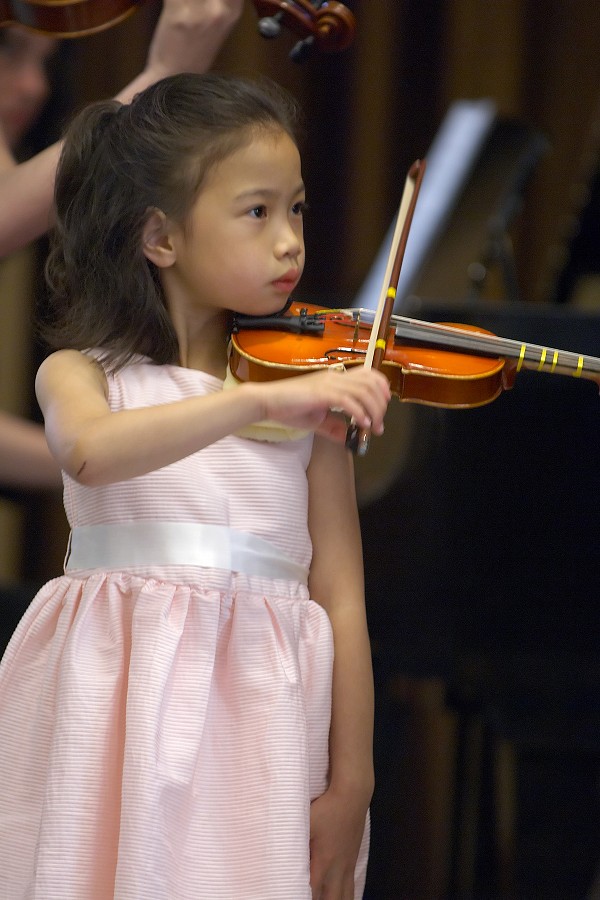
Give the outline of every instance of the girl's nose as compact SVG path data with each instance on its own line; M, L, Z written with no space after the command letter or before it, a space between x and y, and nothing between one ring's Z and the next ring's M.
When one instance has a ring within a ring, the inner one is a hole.
M279 233L276 244L275 253L278 258L282 258L287 256L293 259L297 258L301 254L303 247L303 242L301 230L288 223Z

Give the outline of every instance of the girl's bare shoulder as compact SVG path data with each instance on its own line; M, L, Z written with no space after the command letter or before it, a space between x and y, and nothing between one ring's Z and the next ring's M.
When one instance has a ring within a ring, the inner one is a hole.
M36 378L36 390L38 397L47 390L53 390L59 386L67 389L80 388L87 384L90 387L101 388L103 393L107 393L107 384L106 375L102 366L94 356L88 353L72 349L62 349L52 353L43 361L38 370Z

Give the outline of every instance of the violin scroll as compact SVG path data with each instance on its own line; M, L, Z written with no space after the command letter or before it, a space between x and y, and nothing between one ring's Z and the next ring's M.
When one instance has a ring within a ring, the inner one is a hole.
M293 60L299 62L314 50L325 52L336 52L346 49L353 41L356 29L356 22L353 13L341 3L326 0L253 0L259 17L258 29L261 35L270 39L278 36L283 26L301 38L289 54Z

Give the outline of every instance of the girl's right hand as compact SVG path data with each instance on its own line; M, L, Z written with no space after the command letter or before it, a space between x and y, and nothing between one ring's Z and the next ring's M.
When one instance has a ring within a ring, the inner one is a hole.
M380 371L357 366L344 371L329 369L257 385L263 392L264 418L295 428L312 430L340 443L345 440L349 419L358 426L379 435L384 431L383 419L391 396L389 381Z

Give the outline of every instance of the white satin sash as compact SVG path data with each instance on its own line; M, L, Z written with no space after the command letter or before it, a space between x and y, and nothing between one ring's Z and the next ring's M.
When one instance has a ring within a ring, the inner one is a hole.
M141 566L154 566L185 565L220 569L271 578L297 581L306 585L308 578L308 569L285 556L275 545L252 534L224 526L193 523L140 521L129 523L81 526L75 527L71 532L65 563L65 572L92 569L120 569Z

